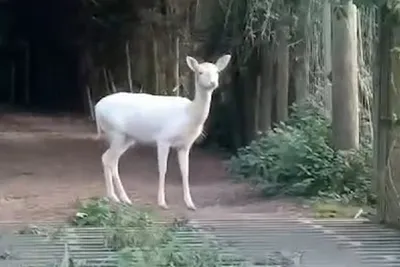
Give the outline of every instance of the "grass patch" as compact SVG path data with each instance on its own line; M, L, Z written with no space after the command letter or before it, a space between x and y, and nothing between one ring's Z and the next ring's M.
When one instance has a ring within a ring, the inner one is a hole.
M318 200L314 201L309 205L313 213L313 217L318 219L331 218L353 218L356 216L359 218L367 218L375 214L375 210L369 206L365 205L364 206L352 204L345 204L339 201L327 200Z
M188 225L186 220L175 219L172 223L161 223L162 219L150 210L132 206L112 203L105 199L94 199L86 202L80 203L77 214L72 221L73 225L80 227L101 227L106 229L104 238L105 242L105 246L117 252L118 256L118 266L126 267L131 266L145 267L149 266L170 267L208 267L231 266L244 266L237 257L230 257L223 255L220 247L213 241L200 236L196 229ZM196 237L189 241L195 245L188 244L188 239L192 236Z

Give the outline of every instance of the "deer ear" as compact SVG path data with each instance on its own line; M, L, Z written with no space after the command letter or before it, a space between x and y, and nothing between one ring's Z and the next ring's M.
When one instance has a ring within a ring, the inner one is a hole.
M216 61L216 63L215 64L220 72L224 70L227 66L229 63L231 59L231 55L227 54L222 56Z
M199 64L197 60L195 58L188 56L187 55L186 60L188 66L192 71L197 72L199 68Z

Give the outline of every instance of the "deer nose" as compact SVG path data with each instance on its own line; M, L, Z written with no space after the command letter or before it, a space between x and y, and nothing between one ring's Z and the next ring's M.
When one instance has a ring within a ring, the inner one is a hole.
M210 83L211 87L216 87L218 84L218 82L216 81L211 81Z

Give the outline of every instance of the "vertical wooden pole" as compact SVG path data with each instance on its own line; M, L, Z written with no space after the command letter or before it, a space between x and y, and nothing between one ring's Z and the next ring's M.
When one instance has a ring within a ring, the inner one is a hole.
M342 150L357 149L359 146L359 111L358 88L358 83L357 36L356 31L357 17L356 19L357 10L356 6L350 1L346 4L335 6L335 10L333 17L332 70L332 120L333 142L336 148Z

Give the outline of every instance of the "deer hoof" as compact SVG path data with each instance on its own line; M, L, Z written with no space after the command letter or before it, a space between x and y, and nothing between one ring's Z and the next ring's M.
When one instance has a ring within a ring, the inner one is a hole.
M168 210L169 209L168 205L164 202L165 203L160 202L162 203L158 203L158 206L165 210Z
M120 203L121 202L119 198L114 194L110 194L112 195L108 195L108 199L111 201L118 203Z
M192 203L188 203L190 204L186 204L187 208L190 210L195 211L197 209L196 206Z
M122 202L126 204L131 205L132 203L132 202L129 198L125 197L127 198L122 198Z

